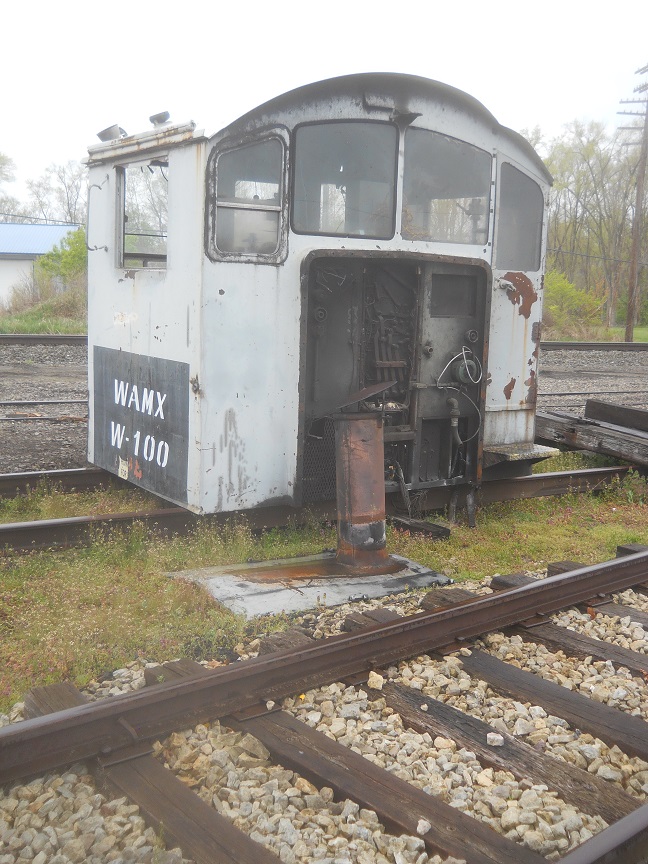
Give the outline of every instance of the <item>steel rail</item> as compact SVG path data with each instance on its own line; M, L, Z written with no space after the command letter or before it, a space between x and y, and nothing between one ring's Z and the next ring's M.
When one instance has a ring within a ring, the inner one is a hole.
M87 345L87 334L15 334L0 334L0 345L50 345Z
M61 415L57 416L49 415L24 415L10 414L8 415L0 415L0 421L13 423L16 422L22 423L31 422L72 423L85 423L88 419L88 415Z
M224 514L197 515L178 507L133 512L30 521L0 524L0 548L17 552L76 546L89 542L96 532L130 528L134 523L143 524L150 530L161 533L184 534L202 524L222 524L236 516L243 517L253 530L303 523L311 518L336 519L335 502L321 502L302 508L292 508L287 506L263 508ZM496 502L557 495L596 490L628 472L627 466L597 469L587 469L576 472L551 472L525 477L486 481L479 491L479 501L483 505ZM15 495L21 484L23 491L37 486L39 481L37 473L0 476L0 494ZM425 509L432 511L446 507L453 488L439 487L428 491L424 504ZM84 469L77 469L68 488L93 489L92 478L84 476ZM119 482L115 476L103 472L94 474L97 484L109 478ZM467 490L460 490L458 505L464 507ZM56 484L58 472L45 472L48 480ZM392 507L391 515L397 515Z
M417 614L355 633L337 635L314 645L290 649L223 667L143 691L113 697L0 729L0 784L67 765L74 761L107 754L136 742L151 740L188 726L221 717L324 684L443 647L539 615L548 615L562 608L590 600L596 594L624 590L648 579L648 552L642 552L551 577L532 584L486 596L441 611Z
M87 334L19 334L0 334L0 344L19 345L41 344L46 345L87 345ZM648 343L636 342L577 342L543 341L540 346L542 351L571 350L589 351L593 350L606 351L614 350L619 351L643 351L648 350Z
M557 496L574 493L596 491L613 481L624 477L630 469L626 466L613 466L602 468L584 469L573 471L548 472L500 480L488 480L483 482L479 492L479 500L482 505L499 501L517 500L534 497Z
M632 864L646 861L648 857L648 805L645 804L585 842L570 853L558 860L558 864L611 864L616 861L620 864Z
M589 390L585 391L572 391L550 392L539 393L538 398L544 398L542 399L558 397L581 396L588 396L596 392L596 395L644 395L648 393L648 390L643 390L621 391L616 390L602 391L596 391Z
M199 518L190 512L181 508L165 508L160 510L74 517L59 519L48 519L4 524L0 525L0 550L4 549L19 552L56 548L66 548L83 545L89 542L96 533L132 527L134 523L144 524L151 531L165 533L186 533L198 524Z
M55 485L63 491L94 490L101 486L113 483L120 486L127 485L127 481L122 480L115 475L94 467L71 469L61 469L45 471L19 472L4 474L0 474L0 497L13 497L21 494L25 494L42 484Z
M45 398L38 400L4 400L0 401L0 406L3 407L19 406L40 405L80 404L87 405L89 399L49 399Z
M622 351L629 352L644 351L648 350L648 343L638 342L575 342L543 341L540 345L540 351L572 350L581 351Z

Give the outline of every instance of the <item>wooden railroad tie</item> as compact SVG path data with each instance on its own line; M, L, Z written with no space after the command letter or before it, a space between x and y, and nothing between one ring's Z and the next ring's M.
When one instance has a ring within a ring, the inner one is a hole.
M422 818L435 827L423 835L427 850L466 859L471 864L543 864L544 858L496 833L487 825L421 791L279 709L268 711L265 695L259 694L258 703L234 715L220 716L223 723L251 734L262 742L276 760L317 784L332 787L338 799L349 797L374 812L390 830L415 834ZM513 772L516 777L545 782L568 802L617 824L580 847L584 854L617 847L619 830L641 850L648 850L648 810L616 786L559 761L506 734L501 747L493 747L486 738L492 727L418 692L386 682L380 695L414 729L449 738L476 753L484 764ZM160 764L127 721L115 718L133 738L133 743L91 761L97 776L139 805L145 818L156 827L163 824L166 836L196 861L229 864L276 864L278 857L247 837ZM648 760L648 728L645 722L518 668L474 648L460 656L464 670L506 696L536 704L610 744L618 744L625 752ZM646 657L543 622L538 626L516 626L527 641L544 641L571 654L578 650L608 660L614 647L614 661L641 673ZM87 699L68 683L30 690L25 699L27 716L33 717L85 704ZM145 676L150 685L209 674L191 659L148 669ZM422 602L422 609L433 610L471 602L470 592L460 588L431 590ZM401 617L388 609L353 613L344 622L345 631L372 628ZM261 651L308 649L313 643L305 633L297 630L265 638ZM519 575L497 579L493 587L512 588L530 578ZM568 863L603 861L604 851L598 857L580 858L572 852L563 859ZM354 683L365 682L371 668L355 667ZM618 549L618 556L647 551L631 544ZM607 600L597 596L595 611L605 611ZM573 562L560 562L555 572L573 569ZM248 668L269 662L261 658Z
M133 748L126 748L94 761L91 767L100 785L105 785L139 805L143 818L157 830L163 827L165 837L182 849L184 855L202 864L278 864L278 857L251 839L189 789L154 757L150 747L134 744ZM25 698L25 711L28 717L34 717L87 703L87 698L68 682L30 689ZM182 661L182 668L188 670L192 661Z

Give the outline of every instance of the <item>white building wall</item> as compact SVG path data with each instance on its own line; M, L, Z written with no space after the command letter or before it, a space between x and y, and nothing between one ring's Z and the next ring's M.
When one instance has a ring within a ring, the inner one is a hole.
M12 290L14 286L19 286L26 280L30 279L33 275L34 263L33 259L17 259L0 258L0 306L6 306L11 297Z

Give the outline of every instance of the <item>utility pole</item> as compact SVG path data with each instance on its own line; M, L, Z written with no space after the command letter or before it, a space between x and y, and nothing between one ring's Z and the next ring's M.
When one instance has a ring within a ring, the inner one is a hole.
M635 206L634 210L632 230L632 239L626 323L624 340L632 343L634 336L634 326L637 315L638 298L639 294L638 285L638 266L641 244L646 164L648 157L648 99L636 99L634 100L621 100L625 104L632 103L645 105L645 110L641 112L622 111L617 113L643 117L644 121L640 153L637 172ZM635 93L642 93L648 91L648 83L644 83L633 89ZM648 73L648 64L636 72L642 75ZM638 127L630 127L636 131Z

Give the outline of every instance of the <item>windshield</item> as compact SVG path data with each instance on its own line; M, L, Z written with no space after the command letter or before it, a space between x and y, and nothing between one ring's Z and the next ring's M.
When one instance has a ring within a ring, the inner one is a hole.
M302 125L296 130L293 217L293 229L300 233L352 236L366 236L382 239L391 238L394 233L394 214L395 184L398 142L398 129L385 123L348 122Z
M411 128L406 131L402 223L402 236L411 240L425 240L482 245L487 241L492 159L489 154L467 143L430 131Z

